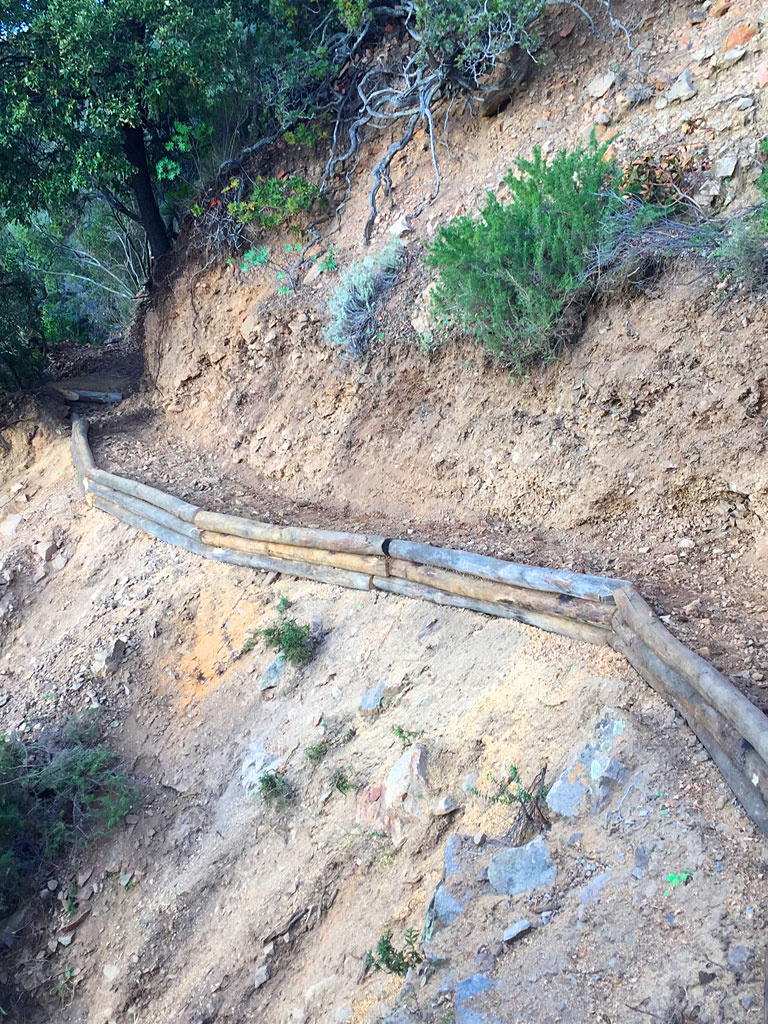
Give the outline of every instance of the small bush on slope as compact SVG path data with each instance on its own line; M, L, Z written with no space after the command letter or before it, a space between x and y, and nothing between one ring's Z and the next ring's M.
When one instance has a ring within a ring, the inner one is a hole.
M11 913L38 879L44 866L73 847L87 842L117 824L130 810L137 798L125 779L116 769L116 756L108 747L97 742L95 729L84 719L78 719L59 730L50 730L31 742L23 742L16 737L0 736L0 916Z
M478 220L466 214L441 227L426 259L440 273L433 300L438 320L459 325L520 372L533 360L550 360L564 334L562 327L565 309L584 294L589 263L610 229L612 215L622 204L614 188L617 178L614 164L604 160L604 148L593 142L570 153L561 150L548 165L537 146L531 160L520 159L504 179L511 192L511 201L502 204L490 191Z
M382 299L393 286L402 261L402 245L396 241L374 256L368 256L361 262L355 263L341 273L339 283L329 302L331 321L324 331L327 342L342 346L353 359L362 360L368 353L370 344L376 332L376 310Z

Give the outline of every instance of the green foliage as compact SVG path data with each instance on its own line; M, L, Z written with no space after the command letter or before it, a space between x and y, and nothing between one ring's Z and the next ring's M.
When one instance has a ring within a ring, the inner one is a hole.
M306 747L304 752L307 759L310 763L315 764L321 762L326 755L328 746L326 739L321 739L316 743Z
M260 776L258 790L261 797L270 806L279 808L287 806L295 801L296 794L292 786L284 776L274 772L267 772Z
M604 148L593 143L572 152L560 151L548 165L537 146L531 160L520 159L504 179L511 192L510 202L502 203L490 191L478 220L466 214L441 227L426 261L440 273L433 295L435 313L445 323L456 323L520 373L532 362L552 359L558 342L566 333L563 320L568 305L580 298L586 285L588 263L611 230L611 216L622 204L612 187L617 179L614 166L604 160Z
M722 277L749 290L757 290L763 288L768 280L768 223L762 210L748 217L731 221L726 230L713 229L709 234L715 242L710 255Z
M369 255L361 262L355 263L341 273L339 283L329 302L330 322L323 332L325 338L329 343L341 346L352 359L361 360L368 354L371 341L376 334L377 321L376 314L379 304L393 286L402 263L402 244L394 241L374 256Z
M343 768L337 768L330 774L329 782L332 788L338 792L344 794L354 788L354 783L349 777Z
M90 722L75 722L72 726L43 734L40 738L26 743L15 737L0 736L0 914L11 913L38 879L45 865L74 847L86 844L120 822L135 804L137 796L116 767L116 755L103 744L96 742Z
M261 246L258 250L250 249L243 256L240 266L241 272L245 273L256 268L268 266L269 259L267 247Z
M405 729L400 726L393 726L392 730L394 734L403 744L406 747L410 746L416 739L418 734L414 732Z
M305 664L311 659L313 652L313 644L309 625L300 625L293 619L283 619L280 624L261 630L261 634L270 646L280 651L287 662L295 664Z
M273 177L256 177L250 198L243 200L236 200L228 203L227 210L231 215L244 224L252 224L262 230L270 230L280 226L295 218L302 212L309 212L317 199L320 187L309 182L298 174L284 179ZM224 191L239 187L239 179L233 179L233 183Z
M418 936L416 930L411 928L405 933L403 950L398 950L392 943L392 930L385 932L378 940L375 954L371 951L367 952L365 958L366 966L370 969L379 970L383 969L390 973L404 977L410 968L416 966L422 962L424 958L422 953L416 947Z
M490 793L483 793L475 788L471 789L472 794L491 804L501 804L509 806L515 804L528 804L542 800L547 796L548 788L542 784L535 786L535 793L525 788L521 782L519 772L515 765L511 764L508 771L507 779L503 781L498 781L492 773L487 773L486 778L494 787Z
M338 264L336 258L333 248L330 248L324 257L318 264L320 271L325 272L333 272L338 268Z
M484 72L516 45L522 44L529 50L535 49L536 40L529 30L530 23L541 13L545 6L543 0L427 0L418 0L414 4L416 34L420 41L419 56L422 63L441 63L476 80Z

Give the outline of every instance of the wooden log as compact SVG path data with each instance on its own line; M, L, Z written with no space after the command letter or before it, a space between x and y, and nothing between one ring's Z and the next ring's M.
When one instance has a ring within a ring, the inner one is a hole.
M94 469L88 472L88 479L92 482L138 499L153 505L190 524L194 522L195 516L198 511L197 507L179 498L167 494L159 489L98 469Z
M66 400L70 402L82 401L91 402L102 404L117 404L121 402L123 397L122 393L114 392L93 391L66 387L54 385L54 389Z
M215 560L248 568L278 572L323 583L361 590L369 590L371 586L371 575L333 567L285 560L264 555L247 554L232 550L203 545L203 554Z
M251 540L322 549L329 551L361 554L382 555L385 538L361 534L286 526L280 526L259 522L242 517L199 510L195 518L195 525L202 531L210 531Z
M569 619L605 625L609 625L616 608L604 603L523 588L458 574L449 570L416 564L402 559L389 558L387 575L430 586L443 591L512 608L558 615Z
M88 491L117 505L134 514L152 521L157 524L198 541L201 540L199 531L189 523L154 505L124 493L97 483L89 478L88 483Z
M395 558L451 570L479 577L491 581L510 584L534 590L559 593L575 597L612 603L614 590L628 586L627 581L519 564L479 555L471 552L443 548L407 541L391 540L388 545L386 553Z
M671 667L727 719L737 732L758 751L764 762L768 765L768 718L707 661L691 651L671 634L657 618L648 604L630 587L616 591L615 599L623 621L664 662Z
M96 468L88 440L88 421L86 417L72 412L72 429L70 447L70 451L72 462L77 474L79 486L83 492L87 492L86 481L86 476Z
M122 506L112 502L98 494L92 493L93 506L112 515L123 522L164 542L204 556L206 550L200 542L189 536L185 535L138 514L132 512Z
M604 644L609 641L611 634L609 630L593 624L580 622L553 615L512 608L443 591L432 587L402 579L374 577L372 581L374 588L403 596L432 602L438 604L478 611L488 615L510 619L578 640L596 644Z
M618 611L614 621L615 631L611 644L661 696L679 712L705 748L751 819L768 835L768 766L756 750L715 707L710 704L686 679L667 664L638 636Z
M387 560L382 556L354 554L252 540L203 530L201 537L203 543L216 547L230 549L248 554L267 555L288 560L303 561L311 564L326 565L372 575L387 575Z

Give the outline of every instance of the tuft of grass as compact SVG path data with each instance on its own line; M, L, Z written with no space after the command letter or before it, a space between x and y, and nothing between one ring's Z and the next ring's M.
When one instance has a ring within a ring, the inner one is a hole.
M424 958L422 953L416 947L418 932L412 928L405 932L403 949L399 950L392 943L392 930L387 931L379 938L376 948L376 952L368 951L365 956L365 964L368 969L381 970L404 977L410 968L416 966L422 962Z
M310 661L313 653L313 644L309 625L300 625L293 619L283 619L280 624L259 631L270 646L280 651L288 662L294 664L305 664Z
M267 772L260 776L258 786L259 794L268 805L275 807L284 807L294 802L296 798L295 790L285 777L275 772Z
M343 768L336 768L331 774L329 780L331 787L340 793L344 794L354 788L354 784Z
M329 302L330 322L323 332L328 343L341 346L353 360L362 360L368 355L371 343L377 332L376 310L383 299L393 286L402 263L402 244L395 240L377 254L352 265L341 273L339 283Z
M326 754L328 745L326 739L321 739L320 741L305 748L305 756L310 763L316 764L322 761Z
M117 757L108 747L98 741L98 729L94 717L86 715L70 721L58 729L48 729L33 741L23 741L15 736L0 735L0 915L10 914L38 881L47 866L74 848L86 845L118 824L136 804L138 795L117 767Z

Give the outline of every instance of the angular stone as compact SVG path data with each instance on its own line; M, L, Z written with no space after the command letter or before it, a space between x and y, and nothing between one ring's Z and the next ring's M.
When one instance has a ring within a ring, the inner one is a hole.
M593 810L599 810L616 782L624 781L628 773L624 765L610 757L610 752L618 739L626 729L626 723L621 719L607 712L597 725L595 738L589 741L581 751L572 755L570 766L556 779L547 796L547 804L554 813L569 818L575 818L586 809L588 796Z
M105 676L117 670L121 661L125 654L127 647L125 641L118 637L95 655L92 662L92 670L95 675L100 676Z
M426 749L419 745L413 745L396 761L389 773L384 789L384 805L389 810L398 810L414 817L419 817L428 811L428 783L426 773Z
M451 796L443 796L434 801L430 809L430 813L435 817L444 816L460 809L459 806Z
M607 93L615 83L616 79L615 73L611 72L607 72L597 76L591 80L587 87L587 91L590 97L594 99L599 99L606 95Z
M514 895L534 889L552 885L557 877L557 870L551 859L550 853L542 836L538 836L524 846L508 848L492 858L488 866L488 880L493 890L500 894Z
M263 986L266 982L270 980L272 976L272 968L268 962L264 962L254 971L253 980L254 989L257 990Z
M386 684L383 679L374 687L368 690L364 693L359 705L361 713L369 715L374 715L379 713L382 709L382 705Z
M433 897L433 906L435 919L445 926L449 925L460 915L464 908L464 905L448 892L443 881L436 888Z
M496 1024L495 1019L490 1017L486 1014L475 1010L465 1005L483 992L495 987L498 983L482 974L476 974L459 982L456 987L455 994L455 1018L456 1024Z
M263 673L259 681L258 687L260 691L264 691L276 687L286 667L286 661L284 655L280 652Z
M510 943L532 931L532 923L526 919L521 919L507 928L503 934L502 938L505 943Z
M731 6L733 0L717 0L709 7L709 15L714 18L718 18L727 13Z
M746 47L742 46L738 46L726 51L718 60L716 65L719 67L728 67L733 65L742 59L746 53Z
M739 159L738 154L729 154L716 160L715 170L718 178L723 179L732 177L735 172Z
M683 102L691 99L695 97L698 91L692 81L690 69L686 69L677 79L670 88L667 94L667 99L671 102L679 101Z
M759 89L765 88L768 84L768 59L761 63L756 72L756 83Z

